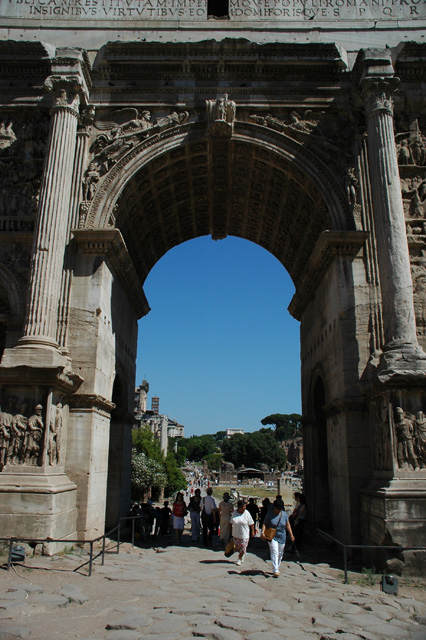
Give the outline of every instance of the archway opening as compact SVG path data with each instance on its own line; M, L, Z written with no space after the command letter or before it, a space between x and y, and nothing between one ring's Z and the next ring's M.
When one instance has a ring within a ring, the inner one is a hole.
M294 292L294 286L282 265L260 246L232 236L218 243L204 237L180 245L167 253L153 268L146 281L145 290L152 310L139 324L137 371L137 385L145 378L149 381L151 396L160 396L160 413L165 413L185 426L185 435L189 436L235 428L253 431L262 428L261 419L273 413L301 413L299 323L285 310Z

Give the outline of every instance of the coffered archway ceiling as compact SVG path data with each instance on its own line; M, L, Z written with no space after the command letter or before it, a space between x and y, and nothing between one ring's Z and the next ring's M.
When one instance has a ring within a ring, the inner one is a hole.
M319 192L308 177L290 162L268 149L238 140L205 139L174 149L155 158L135 174L125 186L115 210L116 226L121 232L142 283L156 262L171 248L181 243L200 236L211 235L215 240L231 235L252 241L269 251L284 265L296 286L305 268L320 233L332 226L327 208Z

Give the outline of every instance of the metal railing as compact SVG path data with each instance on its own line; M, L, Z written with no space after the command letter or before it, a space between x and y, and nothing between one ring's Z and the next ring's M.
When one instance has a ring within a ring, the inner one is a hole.
M361 550L372 550L376 549L383 550L392 550L393 552L410 551L426 551L426 547L403 547L394 545L390 546L382 545L366 545L346 544L335 538L329 534L317 528L316 532L322 537L329 540L342 549L343 553L344 584L348 584L348 550L360 549Z
M89 545L89 559L74 570L75 572L88 564L88 577L92 576L92 569L94 560L100 556L102 557L101 565L104 565L106 548L106 538L110 538L117 531L116 554L119 554L121 529L121 520L118 525L109 531L102 535L90 540L72 539L55 539L50 537L42 539L26 538L22 537L0 538L0 541L9 542L9 549L7 567L8 572L12 565L13 546L17 543L37 544L60 543L64 545L72 544ZM94 544L100 541L102 539L102 549L98 553L94 554Z

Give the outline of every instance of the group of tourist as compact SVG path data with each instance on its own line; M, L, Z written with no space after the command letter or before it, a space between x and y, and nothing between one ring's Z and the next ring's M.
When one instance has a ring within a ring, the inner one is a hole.
M307 513L305 496L299 492L294 493L295 506L290 516L287 515L282 497L278 494L273 502L266 498L262 501L262 508L258 507L253 497L247 503L241 499L237 501L235 509L231 501L229 492L224 492L222 500L217 504L212 495L212 488L208 486L205 497L201 497L201 489L197 487L186 506L183 492L178 492L171 508L166 500L162 508L155 508L151 500L133 509L132 515L140 515L145 534L166 534L173 530L175 534L177 544L181 545L185 522L185 518L189 512L191 523L191 538L193 543L203 542L205 547L212 547L213 535L218 534L222 548L225 549L231 539L237 556L236 564L240 566L244 561L250 539L260 532L260 538L268 543L274 578L280 575L280 566L286 545L289 551L296 550L301 551L303 547L303 531Z

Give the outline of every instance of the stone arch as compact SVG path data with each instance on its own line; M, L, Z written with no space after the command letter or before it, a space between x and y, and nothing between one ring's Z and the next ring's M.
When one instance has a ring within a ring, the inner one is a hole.
M231 234L243 237L263 246L283 263L296 285L321 233L326 230L353 230L355 226L343 187L324 163L314 154L288 135L249 122L236 122L231 139L220 139L207 136L204 125L189 123L143 141L117 162L107 175L92 202L83 226L94 229L115 225L121 231L142 283L158 259L174 246L197 236L210 235L216 240ZM146 237L147 246L137 252L132 246L139 235L138 222Z

